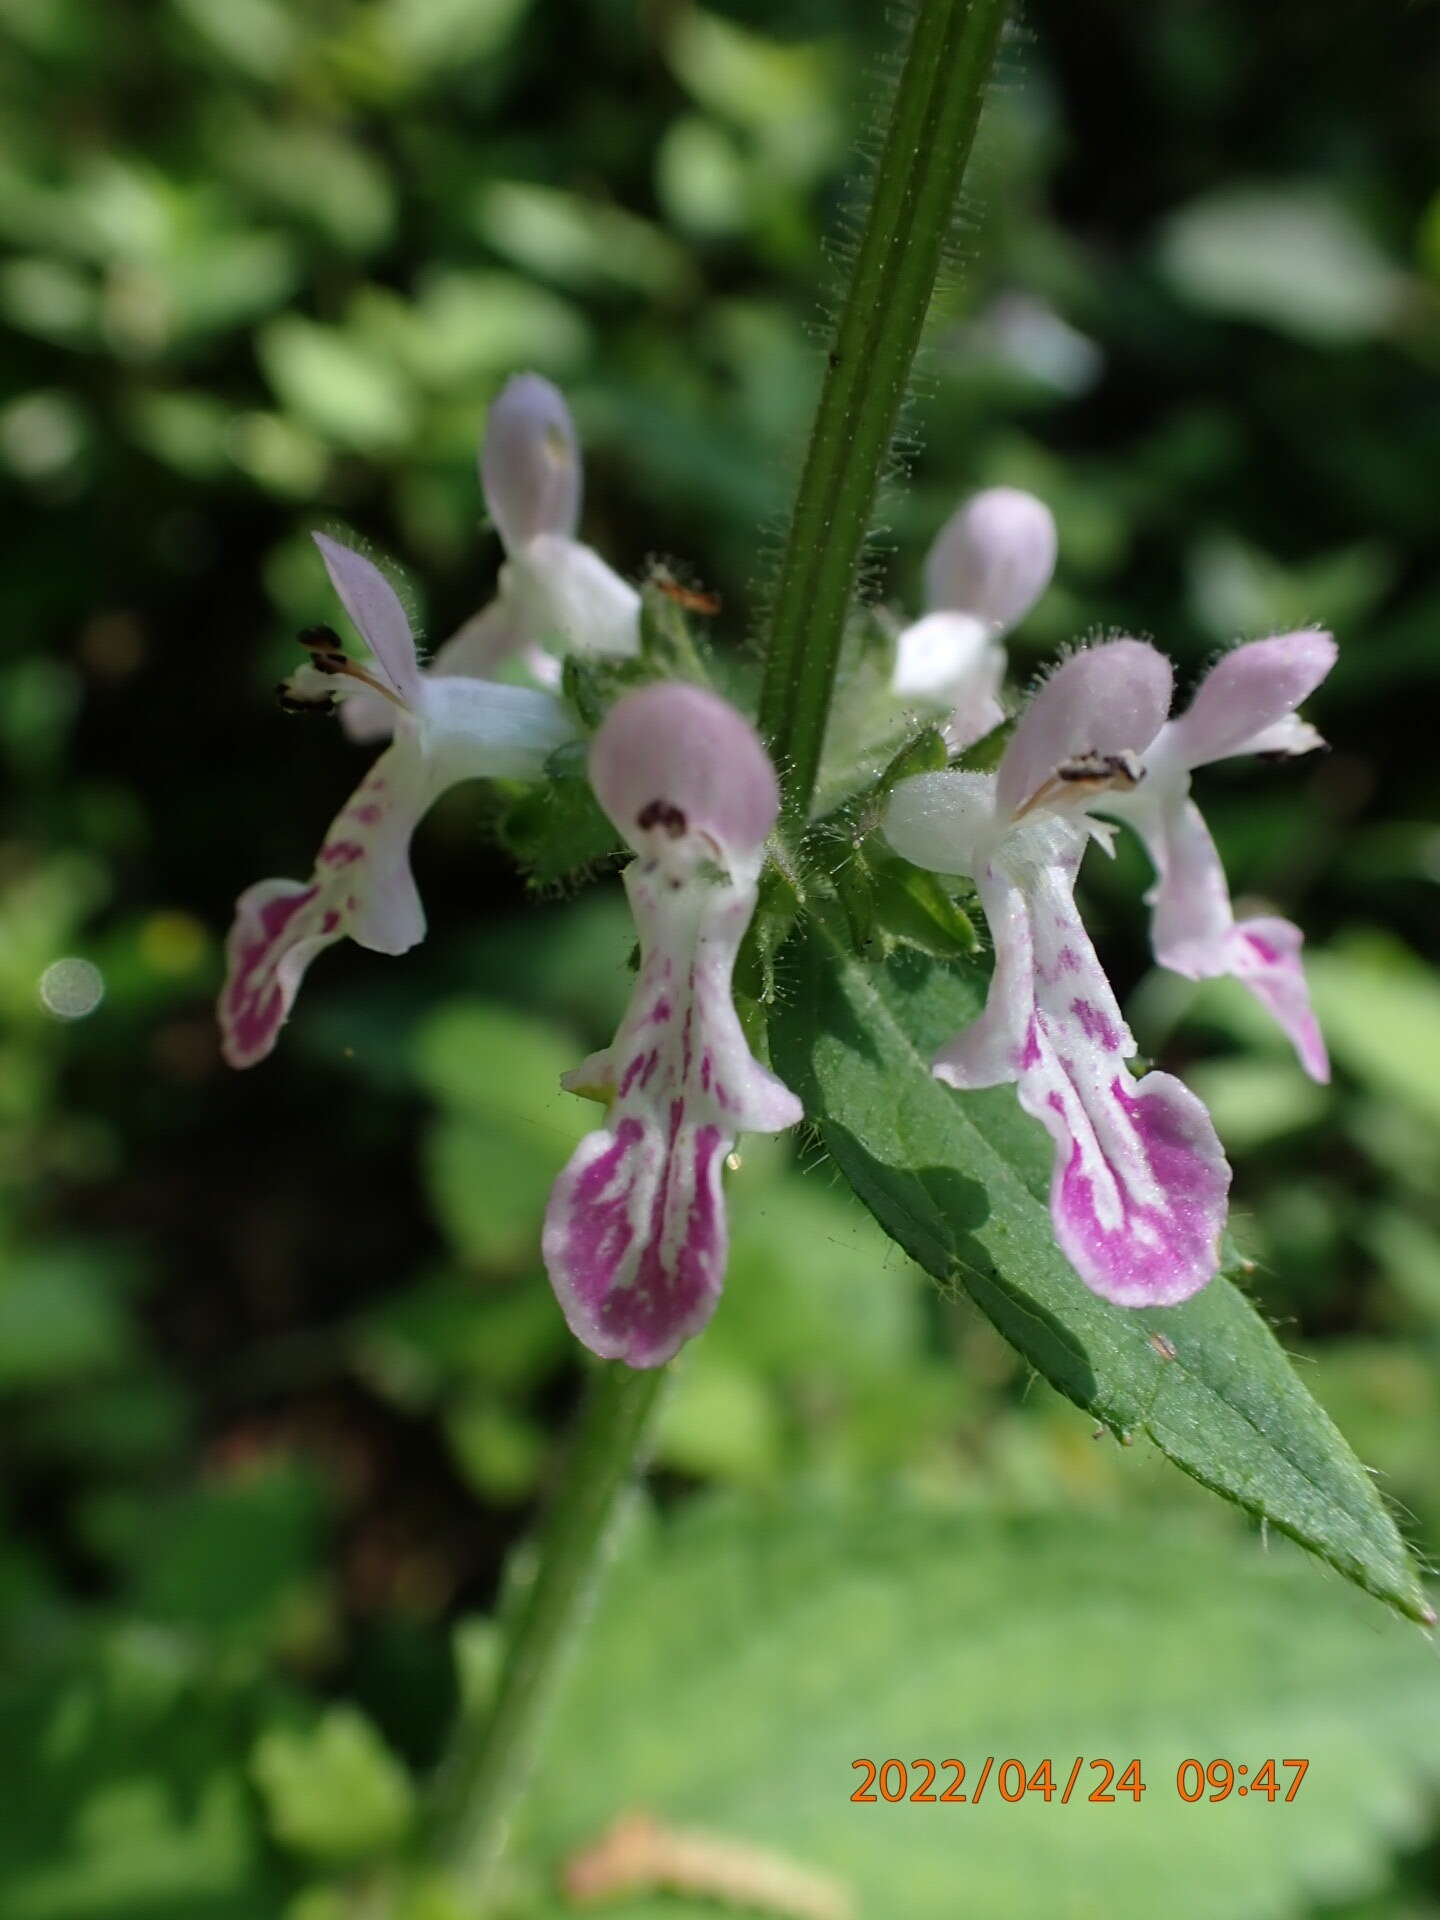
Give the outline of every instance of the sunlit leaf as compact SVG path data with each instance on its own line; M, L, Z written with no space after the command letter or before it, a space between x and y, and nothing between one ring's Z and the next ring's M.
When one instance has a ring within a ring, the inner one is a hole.
M960 1095L933 1079L928 1062L937 1047L978 1013L985 981L978 971L942 968L907 953L877 967L855 960L825 924L816 921L799 946L794 987L776 1012L773 1043L776 1067L804 1101L832 1157L886 1230L941 1283L962 1286L1002 1332L1062 1392L1123 1435L1146 1435L1188 1474L1298 1539L1369 1591L1417 1618L1427 1617L1415 1571L1392 1520L1362 1466L1295 1374L1277 1340L1251 1305L1223 1278L1177 1309L1125 1310L1102 1301L1087 1290L1056 1248L1047 1205L1051 1150L1043 1130L1022 1112L1009 1088ZM1162 1333L1174 1356L1152 1343Z
M1425 1831L1430 1784L1440 1771L1434 1735L1440 1682L1429 1648L1414 1630L1375 1614L1338 1582L1317 1580L1285 1546L1268 1554L1228 1526L1197 1529L1099 1516L959 1517L912 1511L892 1499L861 1507L808 1498L692 1508L620 1567L550 1738L521 1833L553 1873L624 1814L641 1812L726 1844L739 1882L747 1854L762 1848L842 1881L858 1911L892 1920L954 1920L958 1887L967 1913L1050 1920L1059 1912L1138 1920L1289 1920L1312 1888L1333 1899L1380 1882L1388 1853ZM1310 1760L1293 1802L1283 1801L1295 1773L1278 1764L1279 1800L1249 1791L1188 1805L1176 1790L1179 1765L1195 1755L1257 1770L1269 1756ZM909 1792L927 1787L917 1755L936 1762L935 1803L851 1803L866 1781L857 1758L899 1759ZM609 1910L625 1918L709 1912L697 1884L688 1903L632 1895ZM1053 1794L999 1792L999 1764L1019 1759L1027 1779L1050 1757ZM1097 1806L1107 1758L1115 1775L1136 1759L1144 1792ZM938 1802L958 1781L947 1756L965 1763L964 1802ZM1080 1779L1068 1806L1060 1800L1076 1758ZM995 1762L986 1789L975 1793L988 1756Z
M335 1705L309 1729L272 1728L260 1738L252 1759L252 1772L264 1800L271 1827L281 1844L299 1853L327 1860L356 1860L386 1851L402 1836L412 1815L412 1793L410 1779L371 1725L353 1706Z

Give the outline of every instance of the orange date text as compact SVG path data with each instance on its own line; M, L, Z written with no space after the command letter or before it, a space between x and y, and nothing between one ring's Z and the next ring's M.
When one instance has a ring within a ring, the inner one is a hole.
M1109 1805L1126 1798L1137 1805L1150 1787L1138 1758L1123 1762L1103 1758L1029 1762L990 1755L971 1765L955 1757L942 1759L856 1758L850 1765L862 1776L849 1797L855 1803L979 1804L986 1797L1012 1803L1034 1796L1048 1803ZM1295 1799L1310 1763L1304 1758L1268 1759L1252 1763L1186 1758L1172 1776L1174 1791L1183 1802L1215 1802L1252 1795L1288 1803Z

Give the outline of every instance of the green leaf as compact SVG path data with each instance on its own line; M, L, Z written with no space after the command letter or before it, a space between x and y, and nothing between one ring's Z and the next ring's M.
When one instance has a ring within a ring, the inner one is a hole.
M188 1630L240 1648L292 1643L311 1637L324 1618L325 1597L321 1576L321 1494L311 1475L279 1459L248 1475L213 1480L163 1498L134 1486L91 1501L83 1513L89 1544L124 1572L130 1608L156 1628Z
M537 276L576 290L613 285L655 297L671 296L686 289L692 275L687 256L659 227L612 204L545 186L517 181L493 180L479 189L474 200L474 223L481 237L499 253Z
M415 405L411 390L392 364L341 329L322 326L292 313L270 322L257 336L257 349L264 371L281 404L328 442L349 450L375 454L403 445L414 429Z
M22 1658L11 1649L0 1686L0 1712L7 1735L0 1753L0 1910L8 1920L241 1920L282 1911L283 1898L237 1758L250 1741L265 1692L253 1679L241 1686L184 1638L135 1623L102 1633L53 1633L33 1639Z
M129 1357L134 1338L101 1256L82 1247L57 1245L12 1261L0 1275L0 1394L69 1382L115 1365Z
M941 1283L962 1286L999 1329L1059 1390L1123 1436L1145 1434L1186 1473L1291 1535L1367 1590L1418 1620L1430 1619L1409 1555L1386 1508L1339 1432L1302 1386L1274 1336L1247 1300L1221 1277L1180 1308L1116 1309L1087 1290L1055 1245L1046 1201L1051 1154L1043 1129L1022 1112L1009 1088L960 1095L933 1079L928 1064L938 1045L977 1015L985 986L980 971L941 968L913 954L898 954L880 968L855 960L829 928L817 920L798 944L798 978L775 1014L773 1044L776 1069L798 1093L851 1186L891 1236ZM1151 1344L1162 1333L1174 1356Z
M900 1506L827 1504L811 1492L787 1502L698 1504L616 1569L583 1663L564 1695L522 1826L533 1849L551 1870L628 1812L791 1859L847 1885L856 1911L897 1920L952 1920L957 1911L1025 1920L1103 1913L1107 1920L1290 1920L1311 1887L1336 1900L1382 1880L1387 1850L1426 1832L1440 1680L1428 1645L1333 1582L1317 1583L1283 1545L1268 1553L1232 1526L1069 1515L943 1515ZM1250 1795L1187 1805L1175 1790L1179 1765L1194 1756L1258 1768L1268 1757L1305 1756L1311 1764L1292 1803ZM852 1805L858 1757L898 1758L923 1790L917 1755L936 1761L938 1795L955 1777L937 1766L951 1755L966 1765L966 1803ZM1048 1756L1057 1779L1054 1799L999 1797L999 1763L1014 1756L1032 1773ZM1143 1797L1091 1805L1100 1760L1140 1763ZM666 1898L622 1901L616 1920L712 1911ZM1086 1762L1071 1804L1059 1800L1076 1757ZM978 1805L972 1795L987 1755L996 1765Z
M409 1777L368 1721L353 1707L338 1705L330 1708L312 1729L270 1728L257 1743L251 1767L277 1839L297 1852L327 1860L354 1860L373 1856L393 1846L405 1832L411 1818L413 1793Z
M1353 935L1343 944L1315 956L1310 966L1315 1003L1332 1050L1342 1065L1386 1099L1397 1099L1432 1127L1440 1124L1440 987L1433 972L1396 939L1374 932Z
M973 957L980 944L970 919L947 891L940 876L899 859L879 844L866 847L864 857L873 877L876 924L882 932L939 960Z

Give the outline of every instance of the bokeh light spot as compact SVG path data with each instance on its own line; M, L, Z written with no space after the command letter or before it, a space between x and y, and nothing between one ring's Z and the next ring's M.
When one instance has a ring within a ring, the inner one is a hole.
M40 976L38 991L42 1006L57 1018L74 1020L86 1017L96 1009L104 996L104 977L92 962L80 957L68 956L52 962Z

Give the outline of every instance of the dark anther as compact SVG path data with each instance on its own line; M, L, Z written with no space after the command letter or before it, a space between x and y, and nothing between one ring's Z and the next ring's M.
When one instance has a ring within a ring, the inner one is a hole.
M684 813L680 808L658 798L646 804L637 816L637 826L644 831L660 827L673 838L678 838L686 834L688 822Z
M294 693L287 682L281 682L276 689L277 698L282 711L289 713L312 713L329 711L334 705L335 696L328 688L308 696Z
M1058 779L1068 783L1101 783L1131 787L1138 786L1145 770L1129 750L1115 754L1092 752L1079 755L1061 764L1057 770Z
M312 662L317 670L326 674L341 674L346 672L349 664L338 635L328 626L320 625L305 629L298 636L299 643L310 653Z

